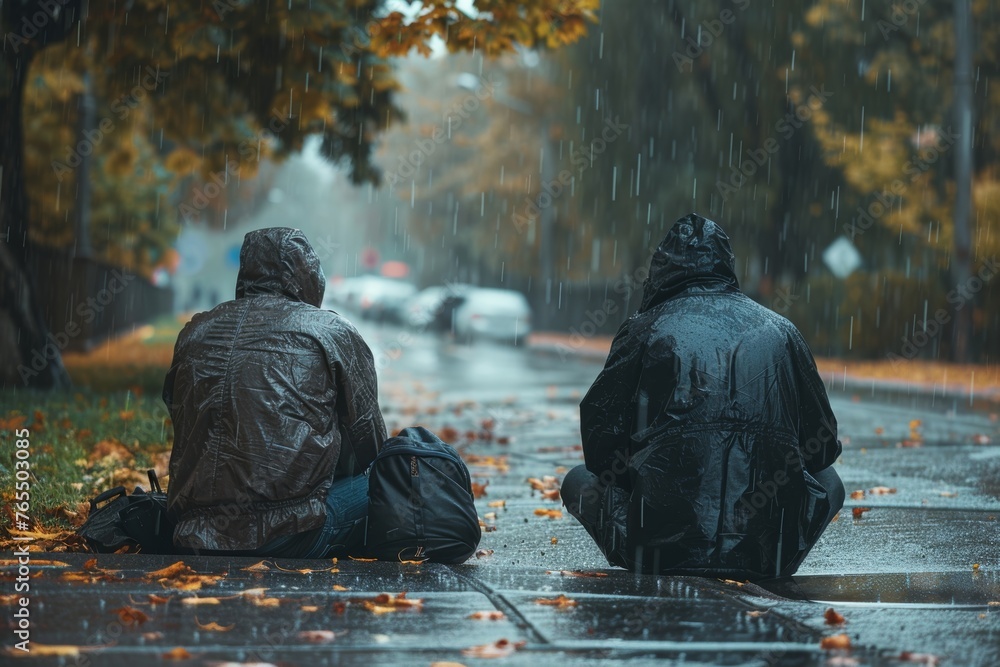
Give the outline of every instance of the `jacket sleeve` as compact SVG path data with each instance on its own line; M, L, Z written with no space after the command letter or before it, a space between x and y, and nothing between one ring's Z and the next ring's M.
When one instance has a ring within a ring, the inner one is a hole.
M614 485L627 489L630 485L627 475L621 473L630 454L635 410L635 397L641 372L644 350L628 333L629 321L625 321L614 340L606 365L593 384L581 403L581 429L582 443L587 469L600 477L604 471L615 472ZM616 465L616 460L623 462Z
M842 447L838 437L837 421L830 405L826 389L807 344L796 330L792 343L799 396L799 443L805 467L808 472L813 473L823 470L833 464L841 454Z
M336 468L336 476L361 474L374 459L386 437L386 429L378 402L377 378L372 352L359 333L351 325L346 325L339 336L332 366L336 383L336 409L342 440L341 455Z

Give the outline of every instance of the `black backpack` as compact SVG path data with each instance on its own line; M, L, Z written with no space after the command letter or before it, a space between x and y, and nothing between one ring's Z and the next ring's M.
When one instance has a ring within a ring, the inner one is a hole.
M148 554L168 554L175 553L172 541L174 523L169 519L166 504L166 494L161 489L154 470L148 470L151 491L147 493L138 485L129 496L124 487L120 486L102 493L90 501L90 512L86 521L77 531L94 552L113 553L125 548L129 552L140 552Z
M417 426L404 429L396 436L386 440L369 469L369 509L366 539L366 554L381 560L424 560L452 564L462 563L474 553L482 537L468 469L456 450L425 428Z

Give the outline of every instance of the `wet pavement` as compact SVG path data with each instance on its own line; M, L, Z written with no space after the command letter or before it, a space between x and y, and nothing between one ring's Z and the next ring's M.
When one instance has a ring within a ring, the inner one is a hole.
M499 662L465 653L472 647L491 645L509 665L634 663L728 665L999 665L1000 661L1000 448L999 406L968 405L967 401L901 394L893 388L873 396L831 383L831 395L845 447L838 469L849 491L865 491L862 498L851 499L793 579L760 586L707 579L634 575L609 566L584 531L571 517L548 518L535 512L562 508L531 489L527 478L560 477L581 459L577 404L602 365L592 359L494 345L456 346L400 328L362 328L376 354L387 426L392 430L419 422L447 436L468 458L475 482L487 484L477 506L486 526L479 556L460 566L349 561L315 561L109 556L51 554L52 565L33 565L31 599L32 665L134 665L141 660L181 665L266 664L289 666L356 664L429 665L437 660L472 665ZM180 560L205 578L188 573L150 579L147 573ZM79 647L79 656L41 656L40 644ZM822 638L846 633L852 649L821 649ZM827 625L823 612L832 607L846 619L842 625ZM419 607L394 606L391 597L404 591ZM501 620L475 620L470 614L500 611ZM853 520L852 507L871 508ZM9 580L15 571L8 561L2 569Z

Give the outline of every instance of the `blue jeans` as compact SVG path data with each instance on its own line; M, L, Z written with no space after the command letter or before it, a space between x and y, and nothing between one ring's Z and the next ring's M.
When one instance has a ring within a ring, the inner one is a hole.
M320 558L344 555L364 545L364 527L368 513L368 476L362 475L342 478L334 481L329 490L326 500L327 516L323 527L295 535L278 538L255 550L253 555L289 558Z

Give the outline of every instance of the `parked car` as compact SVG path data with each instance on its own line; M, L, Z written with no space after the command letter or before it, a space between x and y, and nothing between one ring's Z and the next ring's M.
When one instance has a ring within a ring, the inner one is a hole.
M328 285L323 305L324 308L337 308L358 313L362 319L372 319L402 322L406 305L410 302L416 293L415 286L406 281L371 275L364 275L332 281Z
M531 309L523 294L513 290L486 288L476 288L468 291L454 310L454 332L457 339L463 341L471 341L477 339L488 339L518 344L531 332Z
M463 284L449 284L445 286L434 286L425 288L409 301L405 309L405 322L415 328L438 328L450 331L451 325L451 318L449 313L447 320L447 326L437 326L439 311L446 300L458 298L460 302L462 296L473 287Z
M357 309L363 319L369 319L399 323L404 322L405 307L414 297L417 291L414 285L406 281L376 277L371 277L372 279L364 282L357 293Z

